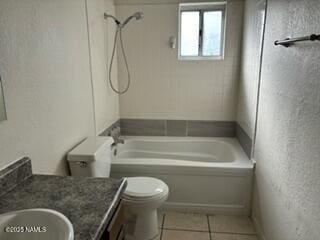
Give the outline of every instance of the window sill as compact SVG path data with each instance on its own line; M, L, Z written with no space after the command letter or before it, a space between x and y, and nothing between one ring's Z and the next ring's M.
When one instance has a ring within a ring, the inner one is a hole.
M222 56L205 57L201 56L193 57L184 57L180 56L179 55L178 60L182 61L186 60L187 61L220 61L224 60L224 57Z

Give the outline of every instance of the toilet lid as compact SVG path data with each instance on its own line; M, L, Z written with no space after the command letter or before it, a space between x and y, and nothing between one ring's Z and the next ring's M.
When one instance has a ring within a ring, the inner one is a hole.
M149 198L147 199L152 198L164 195L168 192L168 187L164 182L160 180L155 178L145 177L129 177L131 178L126 178L127 182L127 187L124 193L125 196L131 198L144 199Z

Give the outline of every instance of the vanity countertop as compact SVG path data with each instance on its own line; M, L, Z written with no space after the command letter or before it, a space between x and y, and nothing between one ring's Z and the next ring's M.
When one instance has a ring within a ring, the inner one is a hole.
M104 230L108 224L120 200L121 195L125 189L126 183L124 179L99 178L79 177L44 175L32 175L0 197L0 214L3 213L18 210L34 208L47 208L55 210L64 214L70 220L73 225L74 231L74 240L100 240Z

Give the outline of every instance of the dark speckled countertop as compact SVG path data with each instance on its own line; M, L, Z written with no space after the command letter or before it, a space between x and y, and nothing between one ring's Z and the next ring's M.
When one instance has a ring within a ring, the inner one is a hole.
M0 214L7 212L25 209L36 208L47 208L55 210L64 214L71 222L74 228L75 240L99 240L104 230L108 224L120 200L121 195L125 189L126 183L124 179L99 178L77 177L69 177L45 175L32 175L0 197Z

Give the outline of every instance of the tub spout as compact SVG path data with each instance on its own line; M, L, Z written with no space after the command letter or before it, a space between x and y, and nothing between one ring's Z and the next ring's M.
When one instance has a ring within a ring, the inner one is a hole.
M117 146L119 144L124 144L124 140L118 137L114 137L114 144L113 142L112 146Z

